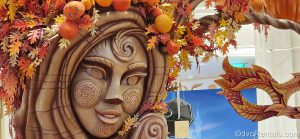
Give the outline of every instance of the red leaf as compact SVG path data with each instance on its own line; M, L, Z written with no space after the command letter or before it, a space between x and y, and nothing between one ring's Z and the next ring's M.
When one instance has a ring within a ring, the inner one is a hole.
M27 67L28 69L29 66L32 62L29 58L25 57L20 57L19 62L18 64L22 71L25 71Z
M178 9L177 7L177 12L179 16L181 16L185 15L185 13L184 8L180 7Z
M40 58L44 58L46 56L48 49L49 44L47 43L43 43L42 47L39 49L39 53L38 54Z
M3 7L1 8L0 9L0 21L1 21L5 18L7 14L7 10Z
M21 51L24 53L33 49L29 44L30 43L26 40L24 41L23 42L23 43L21 47Z
M25 31L26 30L28 26L27 25L24 21L20 20L15 20L14 25L13 23L12 27L17 29L21 31Z
M158 37L161 43L163 43L165 46L167 43L170 39L170 35L167 33L163 33L165 34L159 34Z
M190 35L192 43L197 47L203 45L203 39L197 36L191 35Z
M16 92L17 86L18 81L15 73L11 71L6 73L2 79L3 83L3 88L6 93L10 96L12 97L14 96Z
M5 23L1 25L0 23L1 26L0 27L0 40L4 38L4 37L8 35L10 27L10 23Z
M37 40L41 38L42 35L43 37L43 30L41 29L37 29L32 31L30 31L32 32L27 35L29 36L28 39L29 40L31 44L35 43Z
M192 8L190 4L191 3L187 3L185 7L185 15L186 17L190 16L192 12Z

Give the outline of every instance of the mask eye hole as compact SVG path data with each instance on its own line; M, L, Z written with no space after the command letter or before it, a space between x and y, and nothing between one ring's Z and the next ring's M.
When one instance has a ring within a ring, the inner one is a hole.
M139 78L138 76L131 76L127 78L127 84L130 85L134 85L138 82Z
M298 99L300 95L300 91L293 93L288 100L287 104L292 107L300 107L299 101L298 103L296 100L297 97Z
M128 85L132 86L137 84L140 80L140 79L144 78L147 74L148 73L141 73L137 72L139 73L132 73L131 75L125 76L122 80L122 84L124 85Z
M107 75L106 74L105 70L103 68L99 67L87 67L87 73L91 76L95 78L100 80L105 79Z

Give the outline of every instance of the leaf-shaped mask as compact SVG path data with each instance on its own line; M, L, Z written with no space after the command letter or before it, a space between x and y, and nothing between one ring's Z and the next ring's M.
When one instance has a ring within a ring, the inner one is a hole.
M254 65L250 68L236 68L230 65L227 56L223 62L223 67L226 73L223 75L221 75L223 79L216 80L215 82L224 90L218 93L222 95L226 97L226 98L238 114L245 118L249 119L253 121L259 121L275 116L279 116L284 115L294 119L300 119L300 107L292 107L287 104L289 99L292 94L300 90L300 73L294 73L294 78L289 81L281 84L274 80L268 71L260 66ZM241 91L250 88L256 88L261 89L268 93L274 103L271 105L259 105L253 104L248 101L242 96Z

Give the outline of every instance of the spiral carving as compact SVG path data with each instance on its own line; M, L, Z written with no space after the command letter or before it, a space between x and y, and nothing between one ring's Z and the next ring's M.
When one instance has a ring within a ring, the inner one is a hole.
M74 98L76 103L82 106L91 106L97 103L102 94L101 89L99 85L97 85L91 81L87 80L89 81L84 80L86 81L82 81L76 84L74 90Z
M104 124L106 125L101 125L104 127L100 127L95 129L96 135L98 135L100 137L104 137L105 138L111 136L114 132L114 128L116 128L112 125L110 125Z
M149 113L141 118L138 122L139 122L139 125L134 132L130 138L131 139L165 139L167 135L167 127L168 127L165 119L163 116L163 115L155 113Z
M131 60L135 57L136 53L136 47L134 43L133 42L129 42L128 39L129 36L125 36L130 32L130 30L128 31L120 32L113 38L111 42L112 46L112 51L115 57L119 60L123 62L127 62ZM136 41L135 43L137 43Z
M134 113L137 109L141 101L142 97L142 91L141 93L140 89L131 89L126 92L125 93L123 98L124 98L123 106L125 111L128 113Z

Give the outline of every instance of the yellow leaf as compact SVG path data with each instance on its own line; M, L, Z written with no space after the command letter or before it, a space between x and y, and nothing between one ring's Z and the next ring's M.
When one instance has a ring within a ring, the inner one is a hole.
M60 24L64 22L66 19L66 17L65 16L61 14L62 15L59 15L55 18L54 19L56 24Z
M179 26L178 27L176 33L180 34L181 35L185 34L186 28L187 27L181 25Z
M187 45L187 43L185 39L179 39L176 41L179 46L182 47Z
M7 0L0 0L0 8L5 7L5 5L7 2Z
M148 40L147 49L148 50L150 50L154 48L154 46L155 48L158 42L158 40L157 36L152 36L151 39Z
M17 9L16 4L13 0L8 0L9 8L8 6L9 10L8 12L9 18L12 22L15 18L15 14Z
M226 27L228 24L226 23L228 22L223 19L225 18L222 18L221 21L219 21L220 26L222 27Z
M180 58L182 65L183 69L186 71L191 68L191 62L188 57L188 52L186 50L182 50L180 54Z
M14 56L18 55L18 54L20 50L21 44L23 44L19 41L17 41L15 42L10 45L9 46L9 52L10 56Z
M174 67L177 62L177 59L176 58L172 56L168 56L167 60L168 62L168 68L170 69Z

